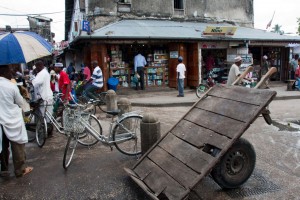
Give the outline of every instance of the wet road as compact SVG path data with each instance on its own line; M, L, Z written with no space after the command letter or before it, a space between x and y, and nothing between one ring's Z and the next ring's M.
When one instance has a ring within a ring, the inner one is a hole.
M121 200L145 200L149 199L145 193L128 177L123 168L133 166L137 158L127 156L120 153L114 148L112 152L110 148L99 144L89 149L82 146L78 146L72 163L68 170L64 170L62 166L63 151L67 140L65 136L56 133L53 137L46 141L45 146L41 149L34 143L30 143L26 146L27 156L27 163L34 167L34 171L29 175L19 179L12 177L7 180L0 178L0 199L100 199L106 200L110 199ZM257 154L257 159L255 171L251 177L241 188L233 190L222 190L211 178L207 177L200 183L191 194L190 199L288 199L300 199L300 138L299 125L290 122L292 122L300 119L300 109L299 100L289 100L285 101L273 101L270 106L271 114L272 118L278 122L273 126L268 126L260 116L243 136L249 140L253 145ZM189 107L167 107L153 108L134 107L133 110L141 110L155 114L161 122L162 133L166 132L188 111ZM104 134L108 129L109 119L105 119L102 115L98 113L104 127Z

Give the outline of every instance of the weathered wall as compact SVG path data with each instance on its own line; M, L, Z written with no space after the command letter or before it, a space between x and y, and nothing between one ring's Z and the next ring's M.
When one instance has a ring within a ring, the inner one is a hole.
M173 13L173 0L131 0L132 4L132 13L137 15L138 16L142 16L151 17L149 16L156 17L171 17Z
M114 0L88 0L88 11L90 12L94 12L96 7L100 8L100 14L103 15L112 15L116 14L117 8L117 2L116 4Z
M204 22L231 22L241 26L253 27L254 23L253 0L185 0L183 16L174 13L174 0L131 0L130 11L126 13L118 12L117 6L118 6L117 0L88 0L88 13L94 12L96 7L100 8L100 15L94 15L91 20L94 21L94 30L114 21L126 18L135 19L144 18L149 18L153 19L158 18L164 18L199 21Z
M253 0L186 0L186 14L189 19L201 19L211 21L209 20L218 21L232 21L237 23L243 26L253 27L254 20L253 15Z

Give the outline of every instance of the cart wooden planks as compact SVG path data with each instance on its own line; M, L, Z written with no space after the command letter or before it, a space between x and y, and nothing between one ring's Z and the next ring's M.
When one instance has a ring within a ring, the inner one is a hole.
M215 86L208 91L183 117L174 127L151 148L138 162L132 169L125 169L132 179L153 199L171 199L169 200L185 199L193 188L200 182L202 178L209 174L210 172L220 159L232 145L249 127L276 95L276 92L267 90L252 89L234 86Z

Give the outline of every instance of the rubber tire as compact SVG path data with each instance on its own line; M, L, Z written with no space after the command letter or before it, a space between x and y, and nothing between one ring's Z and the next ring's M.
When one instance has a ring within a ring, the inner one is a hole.
M42 148L44 146L47 136L47 123L45 118L40 116L37 117L36 126L36 141L39 147Z
M97 99L102 101L97 105L100 110L104 112L107 112L107 102L106 98L107 92L101 92L98 96L99 99Z
M52 123L47 123L47 132L48 136L52 134L54 128Z
M196 89L196 95L199 99L201 96L202 95L209 89L209 86L205 84L200 84Z
M99 142L95 137L86 131L78 135L78 141L81 145L90 147L91 146L92 146ZM98 135L102 135L102 127L99 121L94 115L90 115L89 122L90 126L92 123L93 127L98 134Z
M137 155L141 154L141 137L140 124L142 120L142 117L137 115L135 116L131 116L123 118L119 123L121 124L125 124L130 122L132 120L138 120L134 127L132 128L136 128L134 132L135 132L136 137L133 138L121 143L114 143L115 147L122 153L128 155ZM114 128L112 137L115 142L116 139L118 134L123 133L124 133L124 128L123 128L117 124Z
M224 189L229 189L236 188L240 186L246 182L251 175L255 167L256 158L256 154L254 149L250 142L243 138L240 138L232 145L226 153L221 159L219 163L214 167L211 173L212 178L218 185ZM240 161L239 165L233 161ZM233 171L236 170L236 172ZM240 165L240 170L239 168Z
M66 169L70 166L71 162L75 152L78 141L78 139L76 135L72 133L68 136L68 140L65 148L63 160L63 168Z

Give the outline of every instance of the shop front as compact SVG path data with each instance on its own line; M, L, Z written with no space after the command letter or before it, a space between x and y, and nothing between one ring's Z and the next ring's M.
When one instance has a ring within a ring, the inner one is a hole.
M147 64L144 70L144 79L146 88L153 87L169 87L176 88L177 84L176 80L177 78L176 68L178 63L178 57L182 56L187 69L185 84L186 87L196 87L199 83L199 65L198 59L199 55L198 47L198 43L173 42L153 41L140 41L136 40L134 41L122 41L118 42L114 41L110 41L100 42L98 41L90 43L83 48L83 51L79 50L76 53L75 57L78 58L77 54L84 54L82 63L88 65L93 60L97 60L103 72L105 83L111 76L119 80L118 89L135 88L135 83L133 82L134 72L134 58L139 52L145 57Z
M228 24L220 25L192 22L182 22L158 20L123 20L118 22L94 31L91 35L81 32L81 36L74 39L70 46L70 49L77 49L74 55L78 64L90 65L92 60L97 60L104 74L104 81L107 82L108 78L113 77L119 80L118 88L132 88L136 85L132 82L134 74L134 56L138 53L144 55L148 63L145 68L144 77L146 87L166 87L177 88L177 78L176 67L178 63L177 58L182 55L186 69L185 87L196 87L207 78L207 72L212 69L217 73L216 81L223 84L226 80L230 67L233 63L236 56L242 56L243 60L242 70L249 65L254 65L257 72L262 64L262 56L267 55L272 66L277 67L278 73L270 80L279 80L283 81L288 79L288 65L290 48L285 46L290 43L300 43L300 37L284 36L255 29L233 26ZM214 32L214 28L224 31L221 35ZM105 85L104 90L108 87Z

